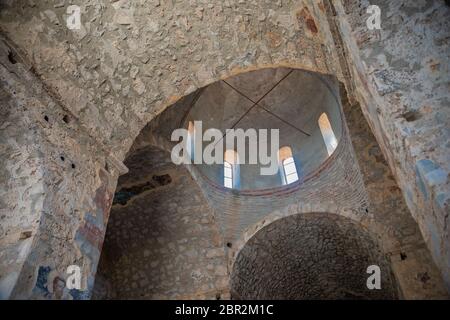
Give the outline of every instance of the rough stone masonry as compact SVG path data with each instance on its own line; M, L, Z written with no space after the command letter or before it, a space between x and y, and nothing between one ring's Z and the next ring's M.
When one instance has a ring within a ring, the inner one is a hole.
M378 5L382 10L381 30L368 30L366 26L368 0L309 0L245 1L239 0L209 1L203 0L153 1L109 0L64 1L0 0L0 298L87 299L91 297L114 194L119 176L128 172L123 162L141 130L171 105L206 85L246 72L266 68L288 67L335 76L344 85L353 108L360 108L399 188L398 192L415 222L448 292L450 288L450 232L449 228L450 182L449 40L450 9L444 0L398 1L374 0L369 3ZM67 265L81 265L83 272L83 290L61 288ZM68 30L65 21L69 3L81 7L81 30Z

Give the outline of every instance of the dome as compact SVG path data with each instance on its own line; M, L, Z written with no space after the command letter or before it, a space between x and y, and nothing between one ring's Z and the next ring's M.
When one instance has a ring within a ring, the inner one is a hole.
M211 84L202 90L193 102L184 119L183 127L192 129L193 124L201 121L201 127L197 126L196 130L203 133L212 128L220 130L223 138L215 140L202 142L202 148L192 147L190 152L194 153L204 149L209 145L220 145L224 153L231 150L237 153L238 163L232 164L234 178L233 185L227 184L227 163L205 164L195 164L196 168L209 182L239 190L259 190L275 188L301 181L320 167L334 151L341 137L342 123L338 94L338 85L334 78L305 71L281 68L250 72ZM261 148L261 130L267 129L267 153L276 164L277 168L275 174L264 175L261 169L269 166L260 156L261 152L266 155ZM238 140L230 138L230 129L244 133L245 153L238 149ZM278 130L279 142L274 144L276 137L271 129ZM256 141L251 133L257 133ZM233 139L234 145L228 145Z

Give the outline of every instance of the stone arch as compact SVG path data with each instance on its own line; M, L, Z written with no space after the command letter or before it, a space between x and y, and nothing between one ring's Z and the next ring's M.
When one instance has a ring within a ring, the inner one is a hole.
M113 174L102 168L98 171L100 177L101 183L94 191L95 196L92 196L95 200L98 212L93 215L87 215L87 221L84 226L81 227L81 230L77 230L77 235L86 233L89 227L88 223L91 223L92 216L103 216L102 220L94 223L100 228L102 223L106 226L106 222L108 218L109 210L108 201L112 200L112 196L111 194L114 190L114 186L117 173ZM61 276L59 274L64 274L64 265L58 272L54 271L47 273L47 271L51 268L45 265L40 265L37 275L38 279L41 274L48 274L48 278L51 279ZM89 257L91 265L89 271L90 281L93 285L93 278L95 275L96 268L95 254L91 257ZM167 150L170 150L170 144L161 137L152 137L150 140L151 142L161 146L165 145ZM307 211L327 212L332 211L330 208L321 208L318 207L313 210L311 208ZM73 298L89 298L83 293L73 293ZM95 246L101 245L102 239L95 239ZM83 246L85 240L77 240L81 242L75 243L75 247L79 245ZM357 213L352 211L342 213L344 214L353 215ZM54 293L48 289L48 291L44 291L46 296ZM33 270L34 266L30 263L28 267ZM47 290L46 286L38 289L41 290ZM294 210L295 206L291 206L288 210ZM34 294L38 296L43 293L37 292ZM114 165L112 165L111 171L114 172ZM82 255L86 254L83 250ZM52 239L52 241L57 241L56 239ZM84 174L89 174L89 171ZM89 190L85 192L88 194Z
M16 88L31 88L27 95L23 90L17 98L20 104L28 104L37 106L32 111L25 109L25 113L40 124L44 123L40 148L48 148L49 153L59 161L63 161L60 155L65 149L66 164L77 156L77 151L83 150L84 153L93 155L92 158L81 160L76 164L81 173L67 174L64 169L52 164L51 175L46 175L43 182L44 188L52 185L54 189L61 176L68 180L73 174L76 178L75 186L71 190L76 192L65 193L64 188L57 192L43 195L45 205L41 212L41 225L36 227L31 236L39 235L34 240L39 252L33 256L26 251L19 262L25 266L17 277L8 282L4 297L34 297L86 299L90 298L100 254L114 190L119 176L127 171L121 160L125 158L131 145L118 151L117 155L112 155L110 148L105 145L83 124L83 120L66 107L64 100L44 85L36 75L31 73L32 64L24 55L20 62L11 67L11 71L23 75L7 89L13 90L12 85ZM66 279L66 267L72 264L82 265L83 269L83 289L71 291L64 289L62 293L55 293L53 287L47 284L53 279ZM224 78L249 71L280 66L294 66L305 69L315 70L309 65L281 62L276 64L264 64L235 69L227 73ZM61 238L53 237L48 238L49 228L64 221L72 220L73 212L77 213L77 223L72 224L66 223L60 228ZM67 248L63 263L58 262L58 258L46 255L46 248ZM54 208L58 208L57 220L45 219L45 215ZM165 102L161 111L182 97L172 97ZM60 207L60 201L70 205L70 212ZM209 83L219 81L220 76L201 83L205 86ZM66 138L72 143L73 150L66 150ZM48 170L48 163L40 164L42 170ZM9 42L6 46L9 50L15 50ZM42 100L54 108L49 110ZM154 118L156 114L149 112L148 117ZM65 240L70 238L74 240L67 245ZM60 123L57 119L67 119L71 122L65 120ZM2 269L6 272L8 266ZM81 140L85 144L79 144ZM35 186L35 182L30 183Z
M297 60L293 59L291 60L268 64L256 63L242 67L226 71L213 77L209 77L188 90L179 95L169 97L168 99L160 103L156 108L157 112L146 113L143 121L139 123L138 129L130 138L122 150L118 150L120 155L117 160L123 161L126 157L126 155L132 147L136 139L138 139L140 132L145 129L146 126L159 115L182 99L215 83L224 80L237 76L255 71L258 71L266 69L271 69L286 68L294 70L299 70L327 76L335 76L339 81L343 80L340 72L339 71L323 68L319 66L313 66ZM330 88L330 92L335 93Z
M263 227L267 223L273 222L281 215L291 214L295 212L335 212L345 216L352 217L355 221L368 220L367 211L368 204L358 167L352 165L356 164L356 160L352 157L353 152L344 117L340 99L341 92L336 92L338 87L332 87L328 80L313 72L313 75L324 88L330 92L337 104L337 110L340 116L339 140L338 147L339 151L329 156L319 168L308 175L306 180L313 181L321 176L326 176L328 172L337 171L354 173L353 184L345 183L352 191L348 192L337 204L324 198L319 201L308 201L307 203L295 202L291 205L286 207L282 200L274 204L279 210L273 213L268 212L264 219L248 228L245 232L241 229L235 230L238 237L244 232L244 237L253 228ZM170 142L167 136L154 131L150 121L150 127L143 129L137 138L130 152L134 152L149 145L156 146L170 152L174 144ZM271 196L275 197L279 195L292 199L299 195L300 189L304 181L300 181L289 186L280 186L270 189L260 191L240 192L241 195L255 196L261 200L260 206L271 206L263 199ZM226 203L224 207L233 206L233 201L230 197L222 198L224 188L210 180L193 166L186 166L194 178L201 184L204 189L218 189L218 198L213 198L213 202L222 200ZM167 122L177 111L178 106L176 102L168 111L167 119L154 118L155 126L165 126ZM228 240L232 241L232 251L236 248L235 239L238 248L242 239L233 238ZM359 193L354 198L350 193ZM345 154L345 160L340 158ZM343 174L340 179L346 179ZM178 121L174 127L178 128ZM292 69L303 71L299 69Z
M236 252L235 259L231 267L230 286L232 298L239 299L394 299L399 298L400 293L388 259L384 254L376 240L368 230L352 219L336 214L312 212L287 215L274 220L257 229ZM372 265L378 266L381 271L381 290L368 290L366 283L368 277L367 268Z
M173 145L167 138L161 135L155 134L151 131L149 131L150 135L144 132L136 139L135 144L128 154L130 156L150 146L154 146L162 149L166 151L166 152L170 152ZM344 134L345 130L344 122L343 118L339 118L342 123L341 129L342 133L340 134ZM196 174L195 170L188 166L188 170L195 178ZM176 112L178 107L174 103L172 112ZM335 100L337 95L339 94L335 92L331 92L333 93ZM342 113L340 106L339 108L339 112ZM327 208L329 212L333 209ZM337 99L336 104L337 102L339 107L339 102ZM314 208L318 211L320 208ZM153 123L149 123L150 127ZM157 126L160 124L156 123L155 125ZM268 216L268 220L272 219ZM309 211L312 209L309 207ZM352 212L348 214L353 214ZM330 88L327 89L331 90Z
M324 206L319 204L316 205L312 204L303 205L302 203L297 203L299 204L289 206L271 213L258 222L249 227L244 231L228 253L228 260L229 268L231 271L239 253L250 239L256 235L262 229L279 220L295 215L307 214L308 213L315 212L323 214L334 215L344 217L362 226L366 224L362 222L368 220L349 210L340 210L336 207L329 206L328 204Z
M101 15L118 28L85 46L79 45L89 38L95 36L83 29L79 32L66 32L68 45L62 39L49 35L61 32L65 23L52 24L62 18L47 11L46 4L20 9L13 5L5 7L2 29L15 45L23 50L19 56L30 57L28 65L32 66L59 98L61 103L82 126L89 133L113 156L123 161L128 149L141 129L155 116L184 96L221 79L242 73L263 68L288 67L341 76L340 65L326 63L337 55L331 50L324 50L325 45L331 43L326 27L327 23L318 12L324 12L324 8L317 9L315 3L291 1L284 3L269 3L264 6L243 2L239 3L217 4L207 9L187 2L176 5L181 9L174 8L171 3L162 3L154 9L152 4L143 5L132 3L126 9L119 3L104 8ZM166 17L167 12L174 12L179 19L176 23L176 32L163 33L169 46L161 46L162 23L171 24L172 16ZM51 15L53 22L38 22L39 14L44 11ZM103 97L94 95L91 90L96 84L107 92ZM103 28L99 19L91 22L91 30ZM47 69L47 63L64 66L60 68ZM95 57L100 63L93 65L88 57ZM101 116L104 122L98 123L92 115ZM120 117L122 112L129 113L125 121ZM117 78L131 86L117 83ZM123 98L122 89L130 94ZM49 60L48 52L56 53ZM147 41L137 41L139 35ZM225 45L237 41L238 45ZM268 25L261 29L262 22ZM243 11L252 13L244 16ZM128 29L133 29L134 33L130 34ZM257 37L255 30L262 35Z

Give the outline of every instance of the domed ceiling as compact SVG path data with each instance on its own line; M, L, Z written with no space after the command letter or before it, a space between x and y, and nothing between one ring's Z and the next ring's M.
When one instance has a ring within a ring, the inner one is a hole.
M341 136L342 126L338 96L338 86L336 81L329 77L298 70L279 68L251 72L236 76L213 84L203 89L187 113L183 124L186 128L189 122L202 120L203 132L210 128L220 129L224 134L223 143L225 151L226 129L279 129L279 148L286 146L291 148L300 181L320 166L329 156L323 135L318 125L319 117L325 112L338 142ZM254 190L278 187L283 185L281 173L274 175L260 175L261 164L258 158L258 164L249 164L249 148L246 140L246 155L239 154L239 185L236 189L245 190ZM195 165L209 180L223 185L223 169L221 165L203 165ZM203 147L210 143L204 142Z
M189 122L202 121L202 133L211 128L219 129L223 135L219 142L223 147L224 154L226 150L226 129L257 129L268 129L268 140L267 147L270 153L271 129L279 129L279 148L290 147L299 180L290 184L301 183L302 179L314 173L332 153L327 147L326 140L319 126L319 118L325 114L333 135L334 149L342 136L342 122L339 101L339 89L337 80L333 77L304 71L285 68L277 68L254 71L238 75L212 84L195 92L179 101L158 116L157 121L152 121L150 131L170 141L173 130L180 128L189 128ZM238 184L232 188L243 192L284 187L282 165L275 175L261 175L261 167L267 167L258 160L257 164L249 164L249 140L245 142L245 154L239 154ZM224 164L194 164L195 168L206 180L219 188L224 187ZM274 159L278 160L278 150L274 150ZM212 142L205 141L202 150ZM178 127L174 127L173 123L178 123Z

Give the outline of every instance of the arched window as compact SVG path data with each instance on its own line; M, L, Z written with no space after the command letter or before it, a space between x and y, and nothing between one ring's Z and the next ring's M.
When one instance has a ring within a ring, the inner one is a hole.
M224 186L227 188L233 188L233 166L229 163L226 161L224 161Z
M234 189L232 188L237 188L239 184L239 164L238 155L236 151L232 150L226 150L224 157L224 186L227 188Z
M334 152L337 146L337 140L333 131L329 120L326 114L322 112L322 114L319 118L318 122L327 150L329 156Z
M190 160L193 162L194 157L195 143L194 145L195 139L195 127L193 122L189 120L188 127L187 147L187 152Z
M289 184L294 182L298 180L298 176L296 168L294 159L293 157L289 157L283 161L284 174L285 176L286 184Z
M292 183L299 180L296 166L295 161L293 157L291 147L286 146L279 149L278 155L280 167L281 178L284 185Z

